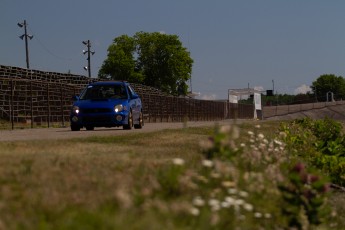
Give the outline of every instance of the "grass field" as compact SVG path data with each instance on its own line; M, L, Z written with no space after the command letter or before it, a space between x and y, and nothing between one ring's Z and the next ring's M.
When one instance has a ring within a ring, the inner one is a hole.
M277 163L286 158L265 156L266 164L259 163L265 158L257 158L257 163L252 159L249 165L247 155L234 155L232 160L217 158L211 161L206 159L203 152L216 132L216 127L188 128L177 130L164 130L159 132L111 137L96 137L58 141L36 141L0 142L0 229L157 229L283 229L287 221L286 217L281 214L281 195L277 187L280 175ZM256 123L242 124L231 129L240 135L235 140L229 139L229 144L236 146L252 145L247 132L259 133L269 140L275 137L279 122L260 122L260 128ZM333 208L325 218L325 223L314 229L345 229L345 219L340 214L345 208L344 194L338 192L332 192L327 203Z

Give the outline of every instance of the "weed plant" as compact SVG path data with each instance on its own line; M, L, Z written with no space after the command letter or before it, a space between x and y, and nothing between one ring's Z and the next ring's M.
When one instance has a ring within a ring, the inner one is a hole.
M344 196L340 193L330 194L327 177L311 165L312 148L305 146L310 143L303 137L296 137L309 152L310 156L303 158L299 148L295 149L287 140L295 139L283 131L278 131L279 123L258 122L239 125L231 124L220 127L186 128L179 130L168 130L147 134L132 134L110 137L95 137L64 141L0 142L0 229L171 229L345 229L345 223L339 214L344 206Z

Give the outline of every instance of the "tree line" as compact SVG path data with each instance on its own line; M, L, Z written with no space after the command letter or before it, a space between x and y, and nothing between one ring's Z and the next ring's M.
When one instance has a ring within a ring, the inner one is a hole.
M108 48L107 58L104 61L97 76L101 79L124 80L134 83L138 83L157 88L166 93L177 96L182 95L187 95L188 91L188 82L191 78L193 61L187 48L183 46L177 35L170 35L163 33L155 32L151 33L145 32L137 32L133 36L123 35L116 37ZM263 104L269 105L286 104L297 104L328 101L333 100L341 100L345 99L345 79L341 76L337 76L333 74L324 74L317 78L311 85L311 91L304 94L293 95L281 94L270 96L263 96ZM245 103L252 103L252 98L241 101Z
M188 52L187 48L183 47L177 35L169 35L157 32L152 33L144 32L137 32L134 36L122 35L115 38L109 47L107 57L100 69L98 75L100 79L125 80L134 83L139 83L154 87L172 95L186 95L188 90L187 82L191 77L193 60L190 56L190 52Z

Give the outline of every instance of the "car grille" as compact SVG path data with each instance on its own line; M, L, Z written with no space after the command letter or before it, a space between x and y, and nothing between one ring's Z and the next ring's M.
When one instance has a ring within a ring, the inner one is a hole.
M87 114L96 113L105 113L112 112L112 110L108 108L89 108L87 109L81 109L81 113Z
M88 123L108 123L112 122L112 120L110 116L94 116L90 117L83 117L83 122Z

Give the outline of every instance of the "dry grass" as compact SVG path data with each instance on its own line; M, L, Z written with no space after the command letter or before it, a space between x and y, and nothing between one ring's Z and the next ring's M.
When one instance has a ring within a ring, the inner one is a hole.
M174 184L164 184L164 178L174 176L171 163L173 158L180 158L185 160L186 175L190 175L202 168L201 162L203 158L199 143L208 139L214 133L214 127L209 128L187 128L180 130L168 130L147 134L130 134L122 136L98 137L59 141L36 141L0 142L0 229L136 229L169 229L193 229L194 225L201 229L209 229L209 216L201 216L197 219L192 219L188 211L191 206L191 200L196 196L188 177L183 177L179 182L186 186L175 189ZM273 136L278 123L274 122L260 123L265 136ZM252 129L255 124L242 124L241 128L242 134ZM345 198L342 194L336 194L336 198L331 199L332 205ZM270 203L262 200L262 196L257 198L263 204ZM239 143L243 141L244 137L240 136ZM342 207L337 207L338 212L342 211Z
M166 163L175 157L181 157L191 162L201 159L198 144L201 139L207 138L207 133L212 131L193 129L187 129L183 131L166 131L149 134L129 135L122 137L96 137L78 140L60 141L6 142L0 144L0 225L10 229L22 226L26 229L40 224L60 224L61 219L65 218L76 210L84 210L85 214L97 211L100 216L95 221L103 222L102 211L103 207L113 210L104 214L115 213L119 210L123 211L128 209L132 209L136 202L131 195L135 189L142 187L143 193L150 197L155 189L159 189L156 177L157 171L165 167ZM120 219L112 220L111 226L115 226ZM17 220L14 224L13 219Z

